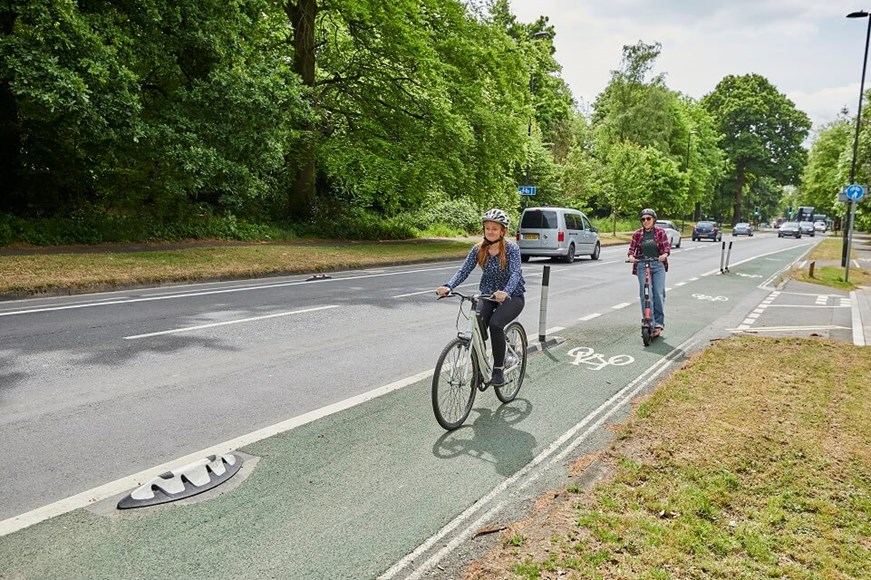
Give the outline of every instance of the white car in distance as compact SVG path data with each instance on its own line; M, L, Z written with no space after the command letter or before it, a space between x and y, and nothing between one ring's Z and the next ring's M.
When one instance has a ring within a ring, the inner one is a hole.
M665 230L668 236L670 246L674 248L679 248L681 244L681 233L670 220L657 220L654 226L662 228Z

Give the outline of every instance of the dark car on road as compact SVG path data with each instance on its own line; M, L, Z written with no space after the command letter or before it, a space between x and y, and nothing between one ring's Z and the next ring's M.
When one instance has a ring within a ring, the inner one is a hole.
M709 239L715 241L720 241L722 238L722 232L716 223L711 221L699 221L694 225L691 236L692 241L704 239Z
M732 235L735 236L742 235L753 236L752 226L748 223L742 223L744 222L735 224L732 230Z
M802 238L802 233L798 223L796 222L786 222L779 227L778 234L778 238L788 237Z
M813 222L807 221L799 221L799 227L801 231L802 235L808 235L814 238L815 234L815 230Z

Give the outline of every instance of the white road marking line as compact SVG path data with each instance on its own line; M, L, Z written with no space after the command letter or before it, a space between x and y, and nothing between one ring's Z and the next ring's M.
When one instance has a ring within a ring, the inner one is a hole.
M852 328L853 344L857 346L864 346L867 344L864 332L863 322L860 313L856 293L855 291L851 291L849 295L851 302L851 320Z
M180 333L215 327L256 321L317 311L335 308L339 305L329 305L325 306L261 316L207 324L156 332L127 336L123 338L126 340L132 340L150 337Z
M578 319L580 321L588 321L598 317L602 315L599 313L592 313L590 314L585 316Z
M755 319L747 318L743 321L743 323L741 324L747 325L751 325L755 323Z
M700 279L699 277L692 277L694 278L690 278L689 281L696 281Z
M0 521L0 536L4 536L40 522L136 488L161 474L178 468L199 460L209 455L219 455L228 453L269 437L289 431L303 425L374 399L432 376L434 368L411 376L327 406L185 456L163 464L80 493L70 497L5 520Z
M844 304L828 306L828 305L813 304L813 305L808 304L804 305L798 304L772 304L768 307L775 308L797 308L818 309L823 308L821 309L837 308L850 307L850 304Z
M361 279L402 275L415 273L455 269L451 266L413 270L331 278L310 281L305 280L290 282L210 290L191 292L179 292L172 294L126 299L117 299L98 302L81 303L50 307L36 308L6 312L0 312L0 316L9 316L102 306L184 298L248 291L270 289L302 285L320 284L340 281L347 282Z
M548 335L564 330L565 330L565 327L558 326L547 329L546 328L545 334Z
M626 307L630 305L632 303L626 302L612 306L611 308L615 310L621 309Z
M822 325L820 326L789 326L755 327L751 330L754 332L779 332L798 331L831 330L843 329L847 330L850 328L836 325ZM742 330L740 328L727 329L728 331L733 332L737 330Z
M685 285L689 282L687 282L683 281L685 282L680 282L675 284L675 287L680 287Z

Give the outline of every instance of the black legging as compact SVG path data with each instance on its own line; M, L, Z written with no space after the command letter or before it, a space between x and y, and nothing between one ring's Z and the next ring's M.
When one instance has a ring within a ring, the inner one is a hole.
M525 301L523 296L516 296L499 304L488 300L482 300L478 303L485 332L489 330L495 367L504 367L506 348L505 327L520 314L524 307Z

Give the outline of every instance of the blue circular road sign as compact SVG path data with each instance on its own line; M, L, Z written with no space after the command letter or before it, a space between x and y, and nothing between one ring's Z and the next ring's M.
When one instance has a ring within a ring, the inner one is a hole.
M857 201L861 200L864 195L865 191L861 185L855 184L850 184L845 190L845 194L848 199L852 201Z

